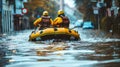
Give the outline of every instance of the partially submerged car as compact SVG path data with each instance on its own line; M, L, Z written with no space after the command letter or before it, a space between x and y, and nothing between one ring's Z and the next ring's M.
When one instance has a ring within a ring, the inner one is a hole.
M82 26L83 29L94 29L94 26L92 22L90 21L85 21Z

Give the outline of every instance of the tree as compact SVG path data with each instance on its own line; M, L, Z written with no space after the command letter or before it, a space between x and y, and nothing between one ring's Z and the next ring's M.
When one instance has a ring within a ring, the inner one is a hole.
M90 16L92 16L93 15L92 4L90 0L77 0L75 1L77 9L82 13L83 13L84 17L84 20L90 20Z
M29 14L33 13L37 13L41 15L41 13L43 10L47 10L48 11L50 15L52 15L53 18L55 15L56 10L57 12L57 5L54 1L50 0L30 0L29 2L25 3L24 2L25 8L27 8L29 12L27 13Z
M25 8L29 9L28 10L28 13L26 14L24 14L30 18L30 25L33 24L34 20L40 17L41 16L43 11L46 10L48 11L50 16L53 18L55 18L57 14L56 13L58 9L57 7L59 6L53 1L51 0L28 0L28 2L26 3L24 3ZM31 20L31 18L32 18L32 19Z

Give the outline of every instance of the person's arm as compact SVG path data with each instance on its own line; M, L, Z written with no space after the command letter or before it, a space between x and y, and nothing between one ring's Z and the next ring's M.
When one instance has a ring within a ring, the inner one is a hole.
M53 26L54 24L55 26L58 19L56 17L53 22Z
M34 23L34 26L39 26L37 25L41 22L42 18L37 19Z
M56 25L62 23L62 18L58 17L54 20L54 25Z
M53 26L53 20L51 19L50 18L51 26Z

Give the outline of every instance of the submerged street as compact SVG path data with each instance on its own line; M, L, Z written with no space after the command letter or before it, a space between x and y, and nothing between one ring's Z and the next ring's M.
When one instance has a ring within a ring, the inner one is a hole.
M119 67L120 65L120 0L0 0L0 67Z
M120 64L120 39L110 35L111 34L106 34L101 31L93 30L84 30L80 28L76 28L75 30L77 30L79 32L81 40L77 41L62 41L62 40L57 42L53 40L40 41L34 42L28 41L30 33L33 31L31 30L26 30L12 33L12 35L7 35L3 37L0 38L0 67L118 67Z

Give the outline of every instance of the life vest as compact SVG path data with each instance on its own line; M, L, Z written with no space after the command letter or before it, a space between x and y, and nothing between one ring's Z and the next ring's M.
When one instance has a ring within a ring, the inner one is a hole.
M67 27L68 29L69 25L70 21L69 21L68 17L62 16L61 17L63 21L60 25L60 27Z
M50 27L51 23L50 18L52 17L48 16L42 16L41 19L42 17L41 24L40 22L41 27Z

